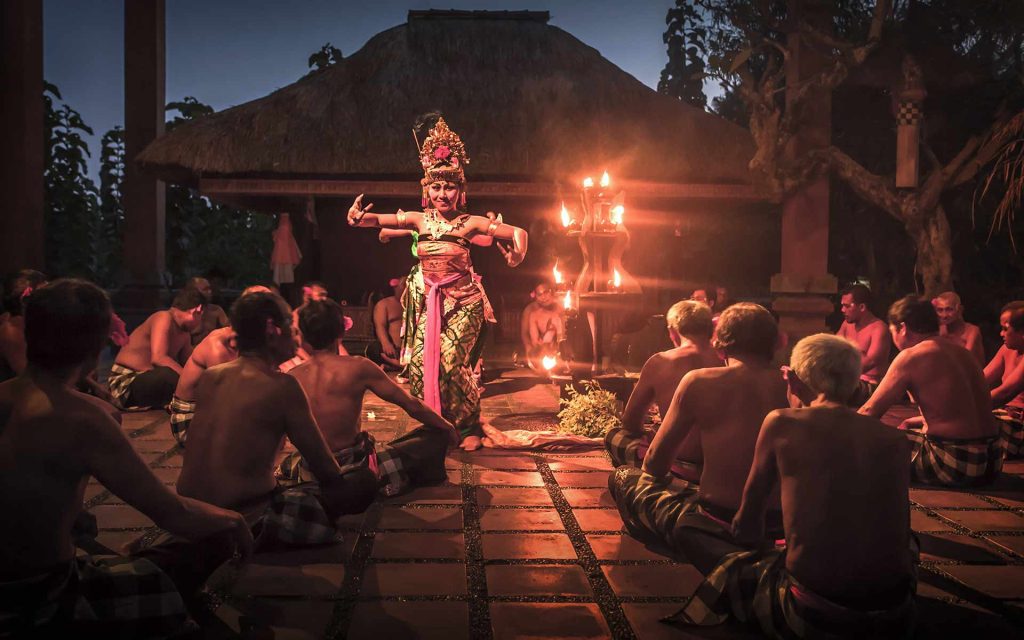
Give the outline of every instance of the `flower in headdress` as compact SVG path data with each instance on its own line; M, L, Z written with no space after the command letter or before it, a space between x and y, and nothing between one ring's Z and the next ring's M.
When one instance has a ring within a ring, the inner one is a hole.
M447 145L443 145L436 148L433 155L437 159L447 159L452 154L450 149Z

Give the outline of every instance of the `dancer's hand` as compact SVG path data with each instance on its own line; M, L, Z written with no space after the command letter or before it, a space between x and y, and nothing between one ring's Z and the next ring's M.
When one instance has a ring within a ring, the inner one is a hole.
M373 203L367 204L364 208L362 205L362 199L364 194L360 194L354 199L353 203L348 212L347 219L350 226L358 226L368 211L373 207Z
M516 253L512 248L507 248L502 242L497 242L496 245L504 258L508 266L512 267L516 267L521 264L525 256Z

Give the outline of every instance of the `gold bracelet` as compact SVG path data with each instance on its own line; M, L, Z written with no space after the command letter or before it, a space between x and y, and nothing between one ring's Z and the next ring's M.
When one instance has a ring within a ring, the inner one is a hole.
M488 227L486 231L486 235L490 236L494 236L498 228L502 223L502 215L499 213L495 219Z
M403 210L399 209L396 214L397 222L399 226L404 226L406 223L407 215Z

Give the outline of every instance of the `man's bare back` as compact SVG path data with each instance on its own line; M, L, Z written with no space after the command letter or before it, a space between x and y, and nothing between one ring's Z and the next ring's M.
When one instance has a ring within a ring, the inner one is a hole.
M864 359L862 378L873 383L879 382L885 374L888 364L888 360L891 344L888 328L885 322L872 316L869 320L861 325L858 323L844 322L836 334L853 342L858 346Z
M179 326L174 321L170 310L162 310L154 313L141 325L131 333L128 344L121 349L116 359L116 363L138 371L147 371L156 366L164 366L174 369L180 373L182 364L187 360L192 351L191 336L188 330Z
M993 436L998 430L992 416L989 392L981 370L973 355L964 348L936 335L902 351L894 360L881 384L866 404L860 409L860 413L879 417L909 390L917 401L929 435L955 439L969 439Z
M697 344L688 340L686 344L652 355L645 364L635 387L624 410L622 420L624 428L637 432L642 428L644 417L651 404L656 403L661 418L664 419L680 381L689 372L695 369L723 366L722 360L706 340Z
M910 456L910 444L901 433L868 416L860 416L846 407L819 407L774 410L765 420L748 484L776 483L780 488L787 543L786 568L812 592L840 603L881 598L887 591L904 598L911 574L912 560L908 545L910 533L907 461ZM747 503L736 518L738 530L758 516L747 512ZM843 518L835 518L835 504L842 499Z
M984 355L984 349L980 330L978 326L962 320L954 325L940 325L940 335L956 344L965 348L974 355L979 364L984 366L985 362Z
M239 355L234 345L234 330L230 327L223 327L213 331L202 340L195 348L185 365L174 393L176 397L182 400L193 400L196 386L202 373L208 368L234 360Z

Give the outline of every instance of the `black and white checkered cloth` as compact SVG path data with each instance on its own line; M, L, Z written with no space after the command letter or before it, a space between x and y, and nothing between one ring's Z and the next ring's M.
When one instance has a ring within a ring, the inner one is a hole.
M401 456L386 445L379 445L369 433L361 431L354 445L332 453L344 473L359 467L369 467L377 475L380 485L379 492L386 497L397 495L410 488L410 480ZM276 476L279 482L285 485L314 481L315 478L300 453L296 451L283 460L276 471Z
M126 402L129 391L131 385L140 372L125 366L116 363L111 366L111 371L108 377L107 384L115 405L120 409L128 409Z
M999 435L969 440L949 440L927 435L917 430L907 429L905 434L912 444L911 471L913 480L924 483L952 487L968 487L984 485L993 481L1001 472L1004 453Z
M923 112L920 103L908 101L899 102L897 114L897 125L914 125L919 124L923 116Z
M334 543L338 540L338 534L333 521L328 514L320 499L320 487L315 483L305 483L275 491L269 505L263 515L253 527L253 532L258 548L273 548L283 546L304 546Z
M609 478L609 489L627 529L632 536L644 542L673 547L676 526L681 516L698 507L699 486L671 475L667 478L656 478L636 467L626 465L618 467Z
M999 422L1001 442L1006 458L1020 458L1024 449L1024 409L1012 406L1008 406L992 411Z
M626 465L640 467L651 439L650 433L646 432L638 433L621 428L611 428L605 436L605 447L611 458L613 463L616 467Z
M174 395L166 408L170 414L170 426L172 434L181 446L185 446L187 432L196 411L196 405L195 401L183 400Z

